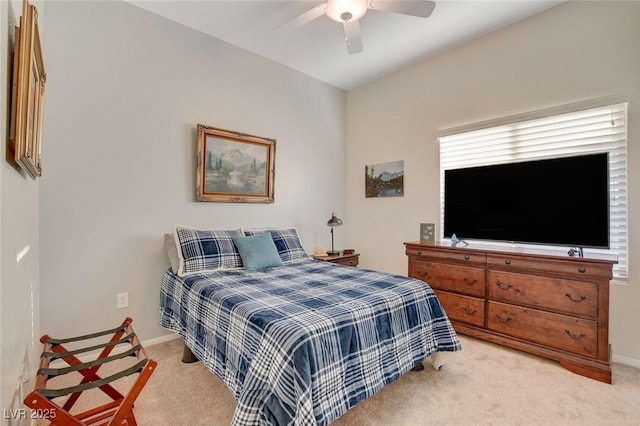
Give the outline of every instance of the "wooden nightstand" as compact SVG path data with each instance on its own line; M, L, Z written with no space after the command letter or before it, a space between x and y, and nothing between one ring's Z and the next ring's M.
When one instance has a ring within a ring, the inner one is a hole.
M345 254L329 256L313 256L315 259L343 265L357 267L359 260L359 253L354 253L352 254Z

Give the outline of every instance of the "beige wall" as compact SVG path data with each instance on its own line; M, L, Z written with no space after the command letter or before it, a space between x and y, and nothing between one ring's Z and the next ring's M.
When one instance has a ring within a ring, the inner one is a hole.
M40 187L40 259L42 303L41 311L43 332L67 337L110 327L131 315L138 334L144 341L169 334L159 326L159 292L162 275L168 266L162 236L177 224L210 228L297 226L306 249L311 253L315 243L331 244L326 222L333 208L342 215L345 209L344 184L345 92L274 62L121 1L56 1L47 3L47 91L43 157L46 168ZM196 127L198 123L276 139L275 204L195 203ZM116 293L129 292L130 308L116 310Z
M38 353L40 349L39 334L39 225L38 220L39 198L39 181L33 180L4 159L0 163L0 351L1 371L0 408L7 410L18 408L24 391L28 392L33 383L31 374L38 366ZM22 1L0 1L0 83L0 135L7 135L7 121L10 95L8 91L10 76L8 67L9 55L15 42L15 28L18 24L22 9ZM38 7L40 29L44 26L44 14L41 0L32 3ZM24 380L32 380L25 384Z
M407 274L403 242L418 239L419 222L439 222L439 171L437 133L443 129L590 99L619 95L630 102L628 144L630 273L629 284L614 284L611 293L611 311L610 338L615 359L640 365L640 308L640 239L636 237L640 229L640 111L637 106L640 102L640 2L567 2L514 25L422 62L390 76L349 92L347 96L347 202L348 244L361 252L361 266ZM364 165L395 160L405 160L405 196L401 198L369 199L364 198Z

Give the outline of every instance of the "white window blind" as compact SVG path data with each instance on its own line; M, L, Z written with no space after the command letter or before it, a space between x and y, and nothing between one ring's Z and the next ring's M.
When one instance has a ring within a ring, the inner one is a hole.
M590 249L593 253L606 253L617 256L618 264L614 266L614 279L627 280L627 254L628 250L627 223L627 172L626 147L627 102L618 104L581 110L458 133L449 134L439 138L440 146L440 200L441 224L444 224L444 170L525 161L603 152L609 152L610 234L610 250ZM443 225L439 235L443 238Z

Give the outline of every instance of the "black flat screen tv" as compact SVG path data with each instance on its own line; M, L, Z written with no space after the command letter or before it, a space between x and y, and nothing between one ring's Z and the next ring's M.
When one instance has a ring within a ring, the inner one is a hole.
M458 239L470 239L578 247L609 248L609 186L608 153L603 153L532 161L449 170L444 173L444 237L449 238L455 233Z

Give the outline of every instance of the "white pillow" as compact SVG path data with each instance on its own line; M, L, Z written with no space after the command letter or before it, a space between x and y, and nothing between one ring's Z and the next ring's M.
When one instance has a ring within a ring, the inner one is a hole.
M177 274L179 267L180 262L175 241L173 234L165 234L164 237L165 245L165 249L171 266L172 272Z

